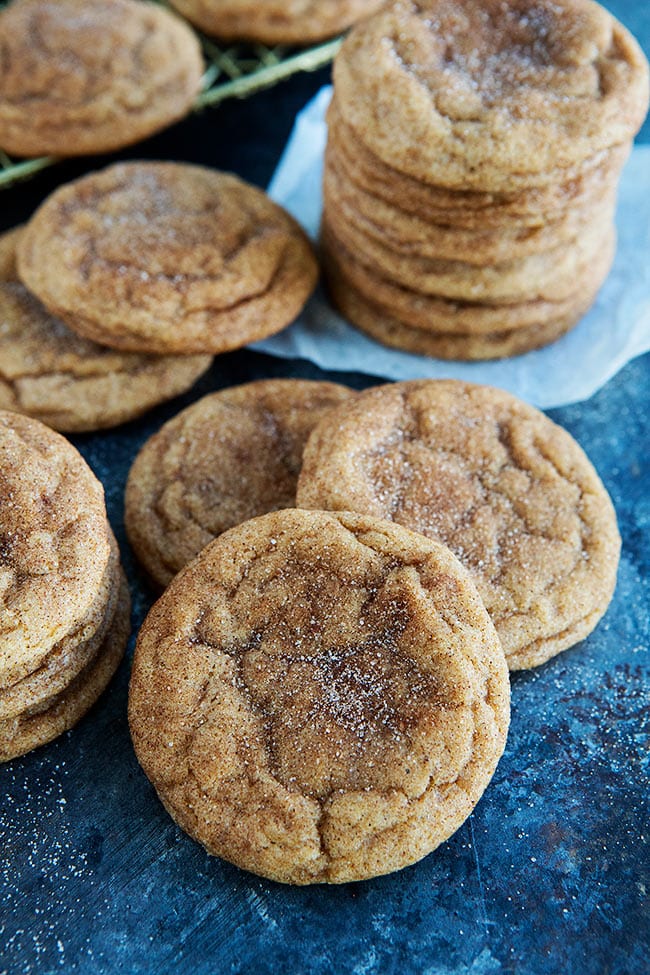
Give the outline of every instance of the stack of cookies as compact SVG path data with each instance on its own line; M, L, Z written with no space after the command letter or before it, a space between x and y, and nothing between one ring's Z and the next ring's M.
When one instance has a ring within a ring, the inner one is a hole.
M648 65L638 45L623 26L593 0L454 0L399 0L353 30L336 59L325 168L322 243L329 290L336 305L351 322L384 344L441 358L482 359L517 354L551 342L572 327L590 307L611 266L615 247L614 214L617 180L648 106Z
M126 163L92 174L56 190L26 225L0 239L0 408L22 411L66 432L96 430L129 420L162 401L186 391L211 364L213 353L234 349L280 330L297 315L317 282L317 263L311 246L294 220L260 191L233 176L193 166L171 163Z
M129 633L130 599L116 543L107 520L102 487L73 446L38 421L5 411L0 412L0 663L0 762L13 758L53 739L78 721L100 695L122 659Z

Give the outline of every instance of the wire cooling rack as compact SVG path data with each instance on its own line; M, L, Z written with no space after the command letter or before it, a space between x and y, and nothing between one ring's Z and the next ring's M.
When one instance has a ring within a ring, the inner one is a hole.
M242 98L269 87L298 72L316 70L332 61L341 43L340 38L306 49L299 49L282 46L267 47L262 45L223 45L200 35L206 63L206 69L203 79L203 87L194 107L196 112L231 98ZM14 160L0 149L0 190L31 177L42 170L55 164L58 160L52 156L25 160ZM7 4L0 0L0 9Z

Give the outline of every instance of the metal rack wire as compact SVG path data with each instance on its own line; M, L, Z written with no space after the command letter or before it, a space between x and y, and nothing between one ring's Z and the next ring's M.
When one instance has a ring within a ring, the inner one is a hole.
M271 87L280 81L298 72L318 70L332 61L341 43L340 38L306 49L299 49L282 46L268 47L261 45L221 45L207 37L201 36L206 65L202 90L194 106L195 112L213 106L229 98L243 98L263 89ZM0 149L0 190L7 188L20 181L28 179L44 169L56 164L57 158L45 157L23 160L14 160ZM6 5L7 0L0 0L0 8Z

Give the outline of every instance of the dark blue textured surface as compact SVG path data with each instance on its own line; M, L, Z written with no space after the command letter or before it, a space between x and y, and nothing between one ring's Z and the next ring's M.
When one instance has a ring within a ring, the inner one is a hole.
M260 880L208 856L170 821L137 765L128 736L125 712L128 672L126 663L100 704L73 731L51 745L0 769L0 973L189 973L349 973L353 975L494 975L647 975L650 971L650 856L650 733L650 355L631 363L591 401L550 414L572 432L593 459L616 504L624 543L617 595L605 620L587 641L535 671L514 676L512 725L506 753L486 794L472 816L451 840L421 863L394 876L356 885L293 889ZM231 105L188 122L142 147L141 155L203 160L264 184L276 162L295 112L327 77L295 80L248 103ZM110 517L120 536L135 597L135 621L137 626L153 598L129 555L121 527L123 486L131 460L144 439L183 404L214 388L264 376L322 376L314 367L243 352L222 357L192 394L115 433L74 439L106 486ZM89 165L74 163L0 198L0 223L7 226L26 216L53 184ZM650 4L619 0L610 5L650 47ZM330 375L361 387L369 379Z

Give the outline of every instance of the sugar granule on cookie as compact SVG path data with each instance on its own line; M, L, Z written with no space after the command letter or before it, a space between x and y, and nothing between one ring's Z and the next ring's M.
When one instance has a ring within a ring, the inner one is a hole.
M209 851L253 872L287 884L338 883L381 875L415 862L448 838L464 822L489 782L504 747L509 719L509 684L507 666L496 633L468 573L445 547L396 525L364 516L284 509L252 520L221 535L177 576L147 617L138 639L129 694L129 722L138 759L172 817Z

